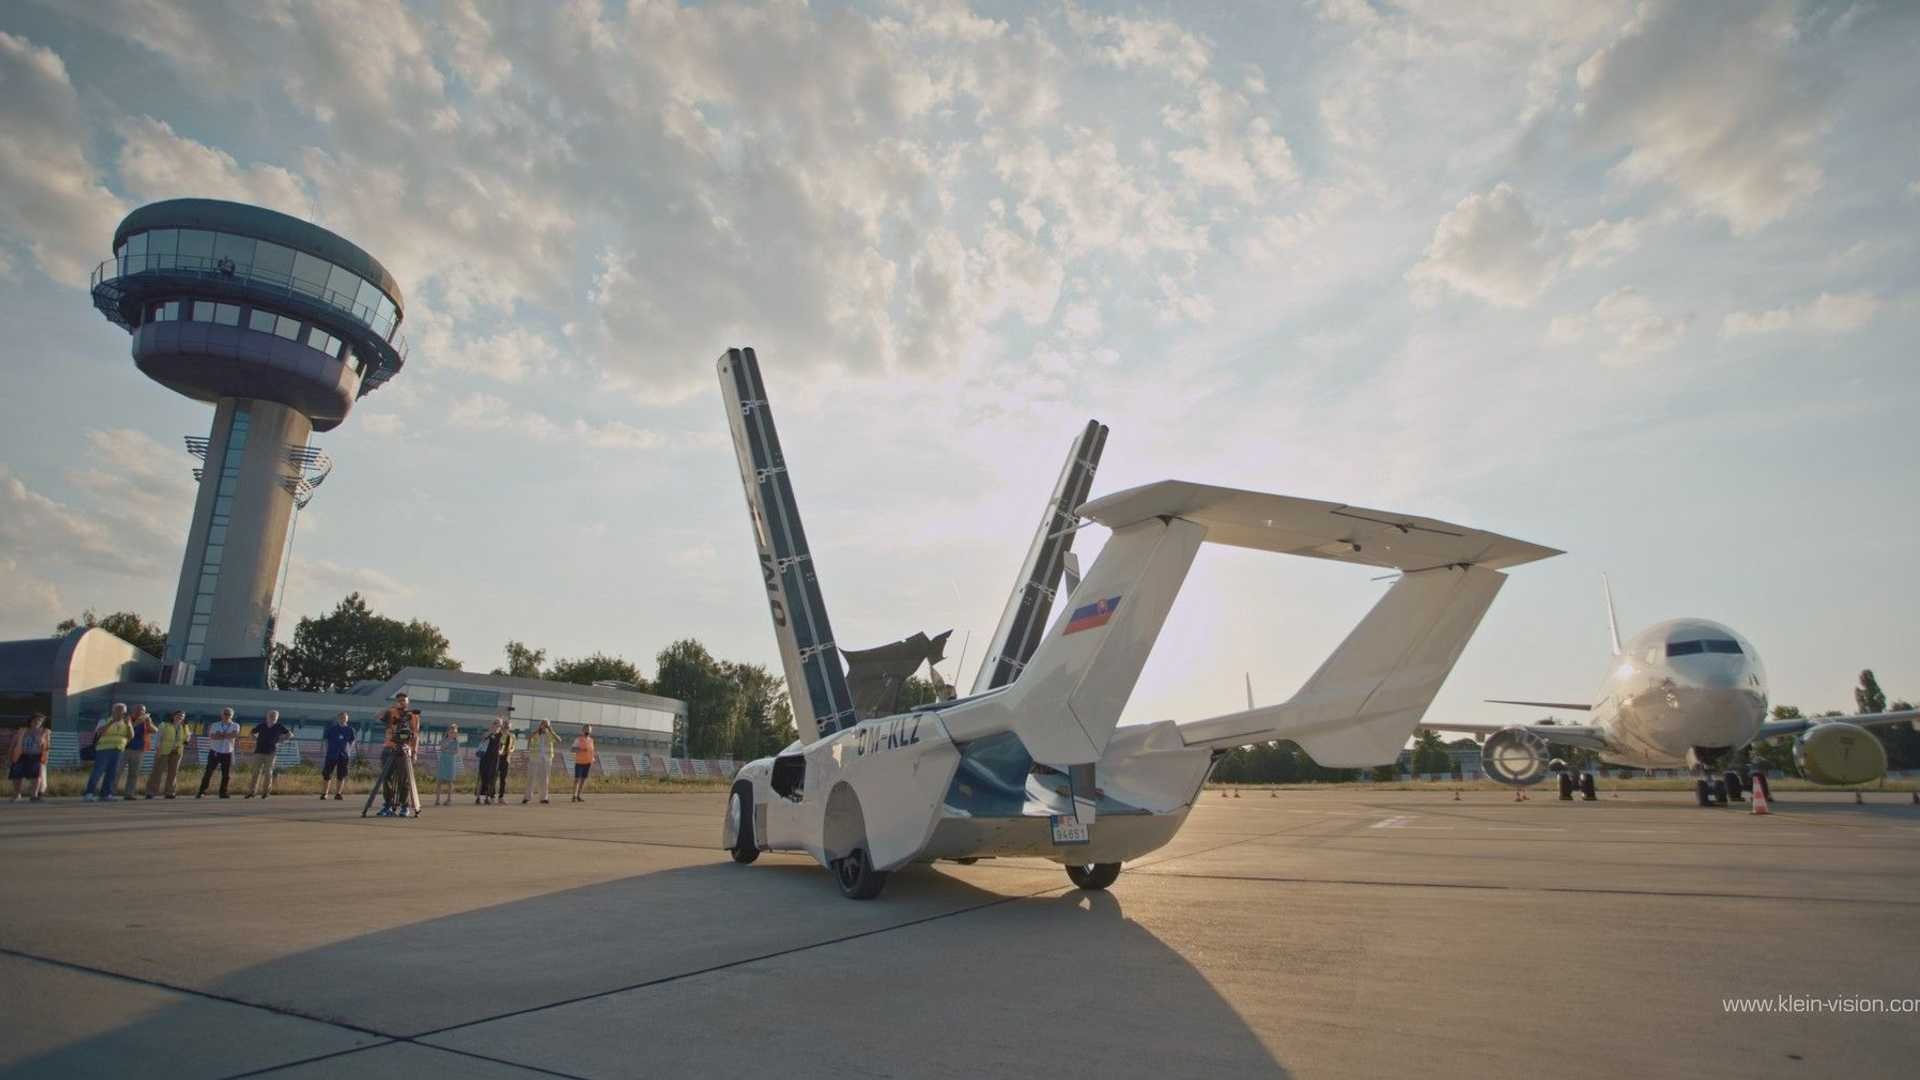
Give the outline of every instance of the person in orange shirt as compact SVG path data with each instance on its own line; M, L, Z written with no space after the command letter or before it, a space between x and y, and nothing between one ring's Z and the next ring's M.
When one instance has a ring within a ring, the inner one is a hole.
M574 771L575 778L572 802L584 802L582 793L595 759L595 748L591 733L591 725L583 725L580 735L576 737L572 744L575 764Z
M419 805L413 760L419 737L421 721L419 711L411 709L408 695L404 692L396 695L394 704L380 715L386 733L382 751L382 773L386 780L382 790L383 804L380 816L418 815Z

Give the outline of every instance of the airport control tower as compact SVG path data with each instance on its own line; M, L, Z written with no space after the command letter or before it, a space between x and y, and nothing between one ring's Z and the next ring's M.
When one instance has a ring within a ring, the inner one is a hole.
M307 222L263 208L209 199L176 199L140 207L123 219L113 236L113 257L94 270L91 293L97 310L131 334L131 354L138 369L172 391L215 405L208 436L187 438L188 449L204 462L163 659L172 673L183 663L195 683L264 687L271 641L275 589L292 518L331 468L331 461L309 443L311 433L339 426L358 398L397 374L405 360L401 290L380 263L352 242Z

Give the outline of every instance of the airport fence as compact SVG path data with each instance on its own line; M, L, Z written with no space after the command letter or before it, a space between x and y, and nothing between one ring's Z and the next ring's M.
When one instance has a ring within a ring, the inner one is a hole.
M729 781L737 772L741 764L732 759L685 759L656 754L617 752L602 753L594 765L594 775L609 777ZM81 745L92 742L92 733L58 731L50 733L48 767L67 768L82 766ZM274 756L277 769L305 764L318 768L324 761L324 746L316 737L279 745ZM431 776L438 768L440 749L428 744L417 753L417 768ZM191 738L185 761L197 764L205 760L206 736L197 734ZM355 745L355 759L377 767L380 744ZM552 758L552 770L571 778L573 766L572 752L563 750ZM529 753L521 749L510 754L509 773L526 774ZM477 749L461 747L463 773L477 769ZM236 740L236 757L243 759L251 752L251 739L244 736ZM149 749L143 753L143 771L151 769L155 751Z

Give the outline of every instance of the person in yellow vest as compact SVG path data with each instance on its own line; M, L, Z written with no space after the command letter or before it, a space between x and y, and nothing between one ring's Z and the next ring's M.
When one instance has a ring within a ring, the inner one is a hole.
M127 705L115 702L111 707L109 715L96 730L93 746L94 764L83 794L83 801L96 801L95 790L97 785L101 792L97 801L112 801L112 790L116 781L120 756L132 736L132 728L128 718Z
M548 720L540 719L529 737L528 746L528 775L526 792L521 803L528 804L537 794L540 804L549 804L550 775L554 758L560 747L561 741Z
M168 715L167 722L160 726L154 764L146 785L145 798L150 799L161 793L166 799L175 799L178 768L188 748L192 733L185 723L186 717L184 711L174 710Z

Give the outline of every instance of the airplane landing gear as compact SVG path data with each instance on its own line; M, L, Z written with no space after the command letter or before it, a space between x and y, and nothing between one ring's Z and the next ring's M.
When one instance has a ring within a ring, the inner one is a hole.
M1712 794L1709 782L1703 778L1698 778L1695 784L1695 792L1698 805L1702 807L1708 807L1712 805Z
M1728 802L1737 803L1742 802L1743 785L1740 777L1737 772L1729 770L1724 776L1722 782Z
M1592 772L1583 772L1580 778L1579 787L1583 801L1597 801L1595 779Z
M1565 770L1558 773L1559 800L1564 801L1572 801L1575 788L1575 781L1573 775Z
M1066 868L1067 873L1073 884L1084 890L1105 890L1116 881L1121 869L1121 863L1106 863L1078 865L1069 864Z

